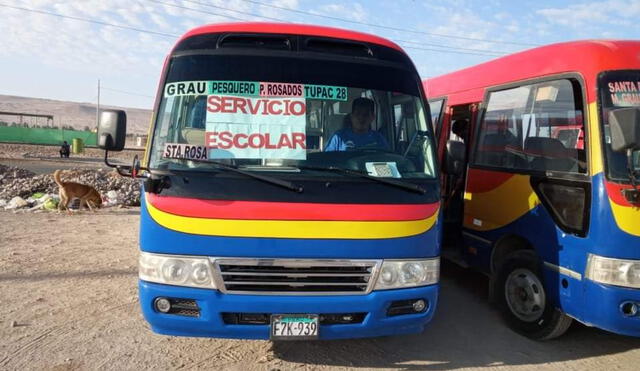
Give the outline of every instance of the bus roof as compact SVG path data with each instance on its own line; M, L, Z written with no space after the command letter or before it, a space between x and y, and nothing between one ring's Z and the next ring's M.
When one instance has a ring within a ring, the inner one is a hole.
M277 34L287 34L328 37L352 40L376 44L388 47L402 52L406 54L400 46L393 42L384 38L364 33L342 29L321 26L286 23L246 22L238 23L223 23L207 25L195 28L189 31L181 37L178 43L191 36L210 33L239 32Z
M578 72L586 79L592 81L596 78L598 73L604 70L631 69L640 68L640 41L602 40L585 40L560 43L539 47L502 57L471 67L447 74L424 80L424 85L427 97L432 98L455 94L459 95L468 102L481 101L485 88L502 84L567 72ZM587 92L589 101L594 101L596 93L593 88Z

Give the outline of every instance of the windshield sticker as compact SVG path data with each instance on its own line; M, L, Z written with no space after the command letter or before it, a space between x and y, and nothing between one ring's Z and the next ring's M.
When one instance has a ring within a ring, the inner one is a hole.
M401 175L399 171L395 162L368 162L364 164L368 174L372 176L379 177L384 177L401 178Z
M208 91L208 81L188 81L186 82L178 82L170 83L166 84L164 93L164 97L166 98L174 96L197 95L206 95Z
M347 88L345 87L328 86L320 85L305 85L305 97L309 99L315 99L334 100L347 101Z
M256 82L234 81L209 81L209 85L208 94L226 95L243 96L248 96L252 97L259 96L260 83Z
M315 99L347 101L348 97L348 90L346 87L319 85L308 85L291 83L269 82L229 81L186 81L169 83L165 86L164 95L165 98L176 96L220 95L246 97L294 97L310 99Z
M165 143L164 149L162 157L164 158L185 159L207 160L207 148L203 146L183 144L177 143Z
M640 81L617 81L608 83L608 89L610 93L612 105L620 107L640 106Z
M304 97L304 85L300 84L279 83L265 82L260 82L260 96L265 97Z
M306 106L304 98L264 98L242 97L222 95L208 95L207 102L205 144L208 149L209 159L239 158L246 159L292 159L301 160L306 159Z

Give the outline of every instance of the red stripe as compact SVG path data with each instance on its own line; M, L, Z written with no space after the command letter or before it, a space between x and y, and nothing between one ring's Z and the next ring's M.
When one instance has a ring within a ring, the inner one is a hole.
M607 192L611 200L618 205L628 207L635 207L623 196L623 190L628 189L632 189L632 185L614 183L607 181L605 181Z
M513 176L513 174L502 172L493 171L469 168L468 173L468 177L466 189L467 192L476 193L484 193L493 190L503 184Z
M146 198L153 206L162 211L176 215L216 219L261 220L312 220L341 221L397 221L420 220L433 216L439 208L439 203L425 204L392 205L380 204L332 204L243 201L213 200L159 196L154 194L146 193Z

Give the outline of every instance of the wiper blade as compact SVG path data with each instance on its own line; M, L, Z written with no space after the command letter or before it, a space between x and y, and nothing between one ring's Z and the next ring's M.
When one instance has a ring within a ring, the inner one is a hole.
M214 165L218 168L224 169L232 172L240 174L268 183L282 187L298 193L303 193L304 188L291 182L273 177L256 174L251 172L242 170L234 166L226 164L221 162L208 160L196 159L174 159L177 160L182 160L210 164Z
M331 166L327 167L305 166L299 166L299 169L305 170L328 171L334 172L342 174L351 175L357 176L400 188L413 192L421 194L425 194L426 190L419 186L412 183L406 182L398 181L394 179L379 177L372 176L359 171L337 167Z

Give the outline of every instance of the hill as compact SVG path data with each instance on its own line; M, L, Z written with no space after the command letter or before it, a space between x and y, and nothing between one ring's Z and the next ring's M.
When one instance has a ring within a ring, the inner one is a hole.
M57 127L64 126L71 126L75 129L82 130L88 127L92 129L96 126L95 122L96 118L96 105L93 103L85 103L5 95L0 95L0 111L9 112L16 112L34 114L52 115L54 117L53 126ZM151 116L151 110L101 105L101 108L108 109L121 109L125 111L127 115L127 132L143 134L147 133ZM23 117L23 122L27 123L30 127L35 125L46 126L48 121L44 118ZM10 122L19 122L18 116L0 115L0 121Z

